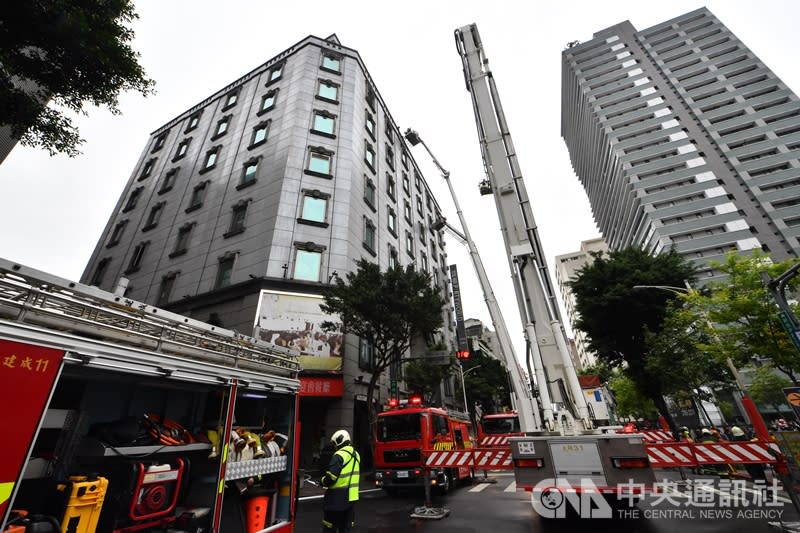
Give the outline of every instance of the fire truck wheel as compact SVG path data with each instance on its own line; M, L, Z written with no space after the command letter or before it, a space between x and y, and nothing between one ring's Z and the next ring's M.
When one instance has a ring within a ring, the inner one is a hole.
M449 470L445 470L440 477L438 485L437 484L439 494L445 495L449 493L452 486L452 482L453 478Z

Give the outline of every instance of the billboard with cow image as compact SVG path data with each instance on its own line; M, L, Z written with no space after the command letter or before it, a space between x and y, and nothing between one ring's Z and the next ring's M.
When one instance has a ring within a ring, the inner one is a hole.
M324 321L338 322L338 316L323 313L320 308L324 298L318 295L261 290L256 326L257 337L264 341L286 348L298 354L303 370L342 372L343 334L339 331L326 332L321 328Z

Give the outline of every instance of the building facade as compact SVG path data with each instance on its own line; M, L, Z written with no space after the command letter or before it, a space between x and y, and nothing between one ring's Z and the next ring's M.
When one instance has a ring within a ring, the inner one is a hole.
M586 191L598 226L611 250L633 245L657 252L671 247L698 266L704 279L718 277L707 264L709 260L723 260L726 253L762 249L778 261L798 254L800 227L800 106L797 96L709 10L702 8L640 31L627 21L597 32L589 42L571 43L562 53L562 132L574 169Z
M352 336L323 333L319 324L329 318L319 312L320 294L337 276L343 278L362 257L381 266L408 265L431 273L434 282L447 295L448 285L444 234L433 227L441 212L357 51L343 46L334 34L326 39L309 36L153 131L82 277L83 282L123 292L132 299L152 304L302 352L302 459L308 465L326 436L341 427L353 428L359 441L369 438L365 402L372 362L371 348ZM454 349L453 310L445 309L445 324L435 341ZM390 385L388 376L381 379L378 400L385 403ZM428 345L420 339L412 350L418 356ZM393 369L391 381L402 381L402 369Z
M592 366L597 363L596 355L586 347L586 334L574 326L578 318L576 307L576 299L567 283L576 275L577 271L587 265L592 263L594 259L592 253L603 253L608 251L608 246L603 238L581 241L580 250L575 252L556 256L555 261L555 276L558 287L573 334L572 342L574 343L576 358L575 365L578 370Z

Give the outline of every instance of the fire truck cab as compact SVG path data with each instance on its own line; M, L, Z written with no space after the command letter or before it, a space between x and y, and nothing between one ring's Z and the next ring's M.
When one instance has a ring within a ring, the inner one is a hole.
M518 414L515 412L488 414L482 416L478 426L478 442L480 447L489 447L508 446L508 437L513 436L520 436L524 435L521 429Z
M404 487L423 487L425 474L423 450L460 450L473 448L475 444L467 414L441 408L423 406L420 397L413 397L408 400L391 400L387 410L378 414L375 442L375 484L391 494ZM472 478L475 472L469 467L432 469L430 482L441 492L447 492L458 481Z

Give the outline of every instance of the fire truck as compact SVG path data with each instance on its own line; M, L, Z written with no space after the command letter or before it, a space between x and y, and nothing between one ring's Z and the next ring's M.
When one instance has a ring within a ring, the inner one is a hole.
M203 532L292 531L297 475L299 363L290 353L262 341L89 286L65 280L0 258L0 431L3 453L0 462L0 530L18 533L59 531L131 533L149 531ZM269 429L290 437L280 453L258 442Z
M457 482L472 479L474 471L470 466L455 466L426 470L423 450L470 450L476 445L470 430L471 424L467 413L441 408L424 406L419 396L413 396L407 400L390 399L388 409L378 414L375 447L375 484L391 495L405 487L422 487L428 474L431 485L446 494Z
M482 447L495 447L508 446L508 438L512 436L520 436L524 435L520 427L518 414L515 412L504 412L506 413L484 414L478 423L478 445Z

